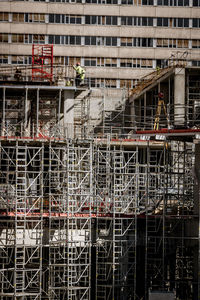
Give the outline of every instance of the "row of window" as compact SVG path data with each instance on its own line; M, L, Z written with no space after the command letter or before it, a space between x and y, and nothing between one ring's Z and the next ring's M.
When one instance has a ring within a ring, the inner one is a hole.
M80 57L58 56L54 56L53 61L55 65L60 65L71 66L76 64L77 62L81 62L81 65L87 67L106 67L129 68L156 68L156 66L164 67L172 63L172 59L168 60L159 60L161 59L156 60L143 58L115 58L93 57ZM32 65L32 56L6 55L0 55L0 63L3 64ZM189 65L198 65L198 61L192 61Z
M123 4L128 5L136 5L134 6L149 5L168 6L180 6L178 7L184 6L188 6L190 5L189 0L159 0L155 1L151 0L15 0L17 1L44 2L63 3L84 3L103 4L114 4L119 5ZM200 6L200 0L193 0L192 2L192 6L196 7Z
M200 19L198 18L188 19L190 18L163 18L157 17L159 18L147 17L128 17L106 16L93 16L85 15L87 16L75 15L52 14L48 14L46 18L47 23L66 24L75 24L98 25L111 25L116 26L120 25L125 26L151 26L174 27L185 28L189 27L200 28ZM45 23L45 14L21 13L13 13L11 16L10 21L15 22L29 22L27 23L36 22ZM3 11L0 15L0 22L9 21L9 14Z
M38 34L12 34L2 33L0 36L0 43L14 43L33 44L31 43L38 44L44 44L46 43L60 45L74 45L107 46L137 47L172 48L190 48L188 49L196 48L200 48L200 40L177 39L159 38L138 38L140 37L133 38L121 37L123 38L111 37L106 37L86 36L80 37L82 36L71 36L51 35L47 36Z
M137 68L153 68L153 61L152 59L134 58L105 58L87 57L83 58L79 57L65 57L61 56L63 57L54 57L54 64L57 65L69 65L67 66L75 65L76 63L81 61L81 65L88 67L116 67ZM0 63L9 64L7 63L23 65L28 65L32 64L32 57L30 56L20 56L14 55L10 56L6 55L0 55Z

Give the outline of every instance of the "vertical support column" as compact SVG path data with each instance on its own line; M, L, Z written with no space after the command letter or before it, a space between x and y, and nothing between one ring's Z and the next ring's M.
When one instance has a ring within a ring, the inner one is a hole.
M66 138L74 138L74 90L65 90L64 93L64 127Z
M145 281L144 287L145 285L145 291L144 298L145 300L148 299L149 278L148 277L148 237L148 210L149 192L149 171L149 142L148 140L147 154L146 168L146 172L145 177L146 175L145 195L145 217L146 221L145 230L145 274L144 279L145 277L144 283Z
M5 98L6 88L3 88L3 114L2 118L3 116L2 121L2 126L1 135L3 136L5 133L5 100L6 96Z
M24 115L24 122L23 131L24 129L23 135L26 136L30 136L30 128L28 128L28 115L30 111L31 107L30 109L30 99L28 102L28 88L26 88L25 93L25 100Z
M38 136L39 132L39 89L37 89L37 98L36 113L36 136Z
M131 122L131 127L135 130L137 129L136 125L136 121L135 106L135 101L132 101L130 104L130 112L131 116L130 114Z
M62 89L60 89L59 92L59 96L58 111L58 123L60 127L61 123L60 125L61 114L61 101L62 97L61 99L62 95Z
M28 90L26 87L25 94L25 109L24 114L25 112L24 119L25 117L24 122L24 128L26 128L27 124L27 114L28 110L27 103L28 94Z
M199 169L200 163L200 144L196 144L195 147L195 170L194 175L195 179L194 192L194 214L199 216L197 220L198 224L196 224L195 228L197 228L198 232L196 232L196 234L199 238L198 239L198 248L197 253L195 253L196 260L196 264L194 264L194 281L197 282L197 286L194 286L194 293L197 299L199 299L200 295L200 280L199 276L200 262L200 167ZM198 264L197 262L198 260Z
M180 126L184 126L185 122L185 69L183 68L177 68L175 69L174 86L174 125L179 127Z
M145 131L146 128L146 91L144 94L144 122L143 127Z

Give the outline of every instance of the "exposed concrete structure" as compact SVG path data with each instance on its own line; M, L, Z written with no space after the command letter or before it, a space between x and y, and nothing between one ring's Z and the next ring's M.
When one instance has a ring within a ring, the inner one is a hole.
M185 109L186 105L185 100L185 69L183 68L178 68L180 69L175 69L174 89L174 125L177 126L184 126L185 118Z
M66 134L66 138L74 138L74 91L69 90L65 90L64 95L64 105L63 122L64 128L68 128Z

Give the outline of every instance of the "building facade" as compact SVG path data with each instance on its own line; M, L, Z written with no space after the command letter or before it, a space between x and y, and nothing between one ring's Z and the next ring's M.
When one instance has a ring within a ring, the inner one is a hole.
M1 1L1 9L0 20L1 24L0 45L0 63L12 65L31 65L32 44L54 44L54 64L71 66L78 61L86 68L86 76L91 87L109 87L113 88L132 87L137 79L143 77L157 68L161 68L169 64L175 59L184 59L189 66L200 66L200 41L199 37L200 19L200 0L70 0L40 0L36 1Z

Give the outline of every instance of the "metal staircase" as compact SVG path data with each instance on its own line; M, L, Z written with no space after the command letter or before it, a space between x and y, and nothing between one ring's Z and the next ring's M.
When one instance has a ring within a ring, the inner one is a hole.
M163 80L171 74L175 73L174 72L174 68L176 67L172 66L174 67L167 67L159 70L159 71L157 70L145 76L140 79L135 87L131 90L129 94L129 98L130 98L133 100L139 97L146 91L156 85L158 82Z

